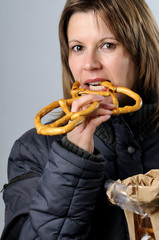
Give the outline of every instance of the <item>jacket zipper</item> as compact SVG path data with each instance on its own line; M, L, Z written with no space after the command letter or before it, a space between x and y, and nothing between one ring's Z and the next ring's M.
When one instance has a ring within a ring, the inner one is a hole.
M0 193L4 191L9 185L20 180L22 180L29 177L36 176L41 176L41 174L37 173L27 173L29 174L25 174L21 176L15 178L11 180L8 184L4 184L2 190L1 189Z

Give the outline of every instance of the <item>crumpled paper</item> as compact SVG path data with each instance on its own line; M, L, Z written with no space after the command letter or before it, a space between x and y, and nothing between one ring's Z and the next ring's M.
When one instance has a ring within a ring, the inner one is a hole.
M139 214L144 218L146 215L150 218L154 233L156 240L159 240L159 169L155 169L150 171L145 174L139 174L128 178L122 181L118 180L114 182L108 183L107 188L107 195L111 203L115 204L121 207L124 211L127 220L130 238L132 240L136 240L135 227L135 223L134 225L135 220L134 218L135 214Z

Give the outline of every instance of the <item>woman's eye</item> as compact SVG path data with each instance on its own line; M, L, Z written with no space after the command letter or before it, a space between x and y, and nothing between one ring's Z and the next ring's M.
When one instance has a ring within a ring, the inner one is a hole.
M83 49L84 48L80 45L75 45L77 46L73 46L72 49L74 52L82 51Z
M102 48L111 49L115 48L115 44L111 43L106 43L104 44L103 44Z

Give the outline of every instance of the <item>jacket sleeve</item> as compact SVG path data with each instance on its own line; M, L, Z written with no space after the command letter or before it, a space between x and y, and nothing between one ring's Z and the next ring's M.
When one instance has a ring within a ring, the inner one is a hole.
M19 233L23 224L26 220L28 216L28 212L31 201L36 191L38 182L43 172L46 162L48 159L48 144L46 138L42 136L37 135L35 130L31 129L15 142L11 150L8 161L8 179L9 183L4 185L3 197L5 205L5 225L2 233L1 240L19 239Z
M98 163L82 158L63 148L58 142L54 142L50 154L46 167L38 185L38 187L29 209L29 217L22 229L20 237L20 240L33 239L45 239L49 240L60 239L87 239L91 223L91 218L102 183L104 176L104 163L102 162Z
M22 240L43 239L87 239L87 235L90 227L91 215L95 206L96 202L104 177L104 162L95 162L76 155L62 147L59 141L55 141L52 145L52 140L49 142L44 136L40 136L33 132L29 132L15 142L9 158L8 171L10 182L4 191L3 196L6 208L5 213L5 227L2 236L2 240L18 239Z

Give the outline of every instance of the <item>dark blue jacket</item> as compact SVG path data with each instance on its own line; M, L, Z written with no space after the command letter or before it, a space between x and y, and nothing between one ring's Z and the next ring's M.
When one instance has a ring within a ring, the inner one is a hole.
M142 129L136 125L135 120L132 121L131 127L126 122L122 116L118 117L112 117L108 124L103 124L98 128L94 137L96 148L103 154L103 159L96 157L88 159L87 154L83 153L81 155L65 147L61 140L64 136L53 136L55 137L37 135L35 128L29 131L16 141L13 147L9 158L8 171L10 184L5 186L4 195L4 201L6 206L5 219L5 226L1 240L9 240L13 239L28 240L69 240L73 239L80 240L129 240L127 226L123 211L119 207L111 205L108 201L105 193L104 184L106 179L124 179L130 176L141 173L145 173L152 169L159 169L159 131L151 135L147 126Z

